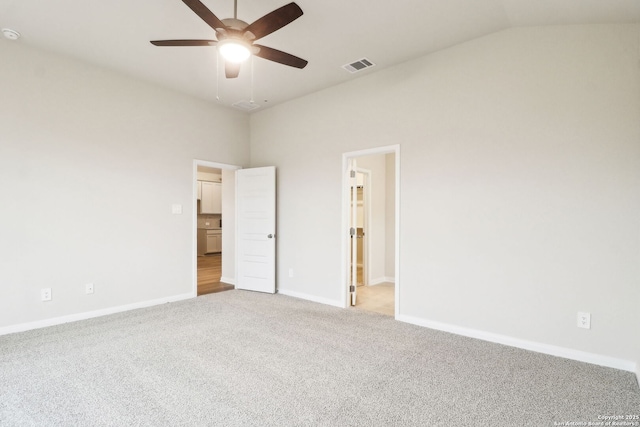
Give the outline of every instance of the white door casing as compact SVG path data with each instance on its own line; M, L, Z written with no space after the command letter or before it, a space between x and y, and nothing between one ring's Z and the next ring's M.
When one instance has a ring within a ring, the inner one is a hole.
M263 167L259 168L241 169L236 171L236 215L237 237L236 258L237 262L236 279L236 289L240 289L270 293L276 293L275 272L276 234L276 184L275 167Z

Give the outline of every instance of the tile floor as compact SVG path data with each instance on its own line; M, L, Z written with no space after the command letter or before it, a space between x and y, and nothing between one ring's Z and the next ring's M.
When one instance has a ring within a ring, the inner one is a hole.
M383 283L375 286L358 286L357 291L356 308L391 316L394 316L395 312L395 287L393 283Z

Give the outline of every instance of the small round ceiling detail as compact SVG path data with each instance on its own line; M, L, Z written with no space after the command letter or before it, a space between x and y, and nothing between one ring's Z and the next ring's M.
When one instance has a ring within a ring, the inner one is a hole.
M13 40L17 40L20 38L20 34L16 31L11 29L6 28L1 30L3 35L6 39Z

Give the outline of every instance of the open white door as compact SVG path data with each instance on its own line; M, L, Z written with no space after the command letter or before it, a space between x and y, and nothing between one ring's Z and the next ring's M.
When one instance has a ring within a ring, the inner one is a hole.
M260 167L262 168L241 169L236 171L236 196L237 254L236 289L240 289L270 293L276 293L275 274L275 260L276 190L275 167Z

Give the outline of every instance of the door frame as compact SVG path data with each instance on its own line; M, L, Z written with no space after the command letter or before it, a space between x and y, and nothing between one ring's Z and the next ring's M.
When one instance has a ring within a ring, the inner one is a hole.
M394 184L395 188L395 199L394 203L395 219L394 276L395 291L394 312L396 320L400 315L401 278L400 271L400 202L401 198L400 189L400 144L386 146L343 153L342 158L342 217L340 233L340 237L342 252L341 262L342 292L343 297L341 300L343 308L349 307L349 275L350 271L349 264L349 217L351 201L350 194L350 183L348 177L350 159L366 156L380 154L394 154L395 168Z
M197 226L198 228L197 195L198 167L201 166L219 169L232 170L237 170L243 168L240 166L196 159L195 159L193 160L192 181L193 190L192 193L192 274L192 297L197 297ZM232 257L234 266L236 263L236 256L235 250L225 255L228 257ZM233 231L234 240L237 233L236 228ZM235 191L233 197L235 205ZM221 215L224 216L224 207ZM225 257L223 250L223 257Z

